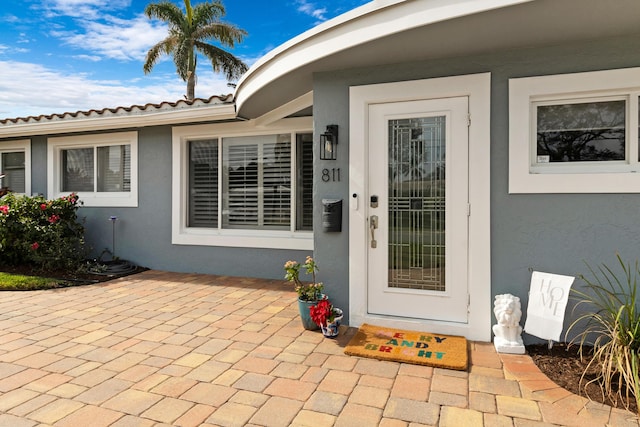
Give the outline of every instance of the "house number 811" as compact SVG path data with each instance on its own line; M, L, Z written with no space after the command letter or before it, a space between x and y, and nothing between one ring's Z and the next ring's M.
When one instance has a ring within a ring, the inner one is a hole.
M328 169L326 168L322 170L322 181L325 182L340 182L340 168L334 168Z

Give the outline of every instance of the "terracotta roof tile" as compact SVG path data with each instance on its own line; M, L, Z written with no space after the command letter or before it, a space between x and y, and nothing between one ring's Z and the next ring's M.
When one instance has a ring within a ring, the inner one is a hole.
M234 98L232 94L226 95L215 95L208 98L197 98L191 101L185 100L179 100L175 102L148 103L144 105L136 105L125 107L121 106L114 108L104 108L99 110L93 109L85 111L68 112L56 114L12 118L0 119L0 126L9 126L13 124L19 124L38 123L52 121L69 120L105 116L128 115L145 114L143 113L172 110L178 110L218 104L228 104L233 102Z

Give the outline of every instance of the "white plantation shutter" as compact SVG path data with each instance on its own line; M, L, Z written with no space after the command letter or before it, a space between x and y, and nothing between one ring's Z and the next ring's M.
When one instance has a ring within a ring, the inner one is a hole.
M312 230L313 226L313 135L309 133L307 134L300 134L296 135L297 141L297 160L296 164L297 176L296 218L297 217L296 230Z
M121 166L123 173L123 179L122 183L123 187L123 191L127 192L131 192L131 145L121 145Z
M223 190L223 228L256 228L289 229L291 212L291 145L289 135L268 135L257 137L226 138L223 143L225 179Z
M282 226L289 228L291 214L291 143L288 141L284 142L263 144L263 226Z
M223 228L255 228L259 225L258 220L258 205L259 201L258 190L259 186L258 171L258 144L244 145L237 145L227 144L225 139L224 150L225 154L224 163L226 178L224 190Z
M313 152L313 138L311 133L294 135L288 134L233 137L229 138L188 141L187 149L189 157L188 166L189 188L187 227L230 229L293 230L292 223L294 204L296 221L295 230L312 230ZM292 179L292 170L296 171L296 193L294 198ZM296 141L295 150L291 140L295 135Z
M218 139L201 141L189 141L189 204L188 227L202 227L217 228L218 224Z

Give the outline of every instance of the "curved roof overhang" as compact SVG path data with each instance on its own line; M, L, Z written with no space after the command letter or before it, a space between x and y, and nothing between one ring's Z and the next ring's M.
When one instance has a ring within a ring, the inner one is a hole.
M617 0L613 2L598 0L375 0L306 32L275 49L260 60L243 77L236 88L236 107L238 116L247 119L257 118L312 91L313 73L467 55L526 47L542 46L581 40L592 40L639 32L640 4L637 0Z

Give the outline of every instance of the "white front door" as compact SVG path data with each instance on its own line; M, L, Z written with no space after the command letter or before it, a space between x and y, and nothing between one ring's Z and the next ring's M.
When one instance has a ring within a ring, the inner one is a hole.
M368 183L365 200L368 220L367 247L367 311L371 314L413 319L424 319L464 323L468 322L469 174L469 136L468 132L469 100L467 96L447 98L372 104L368 108Z

